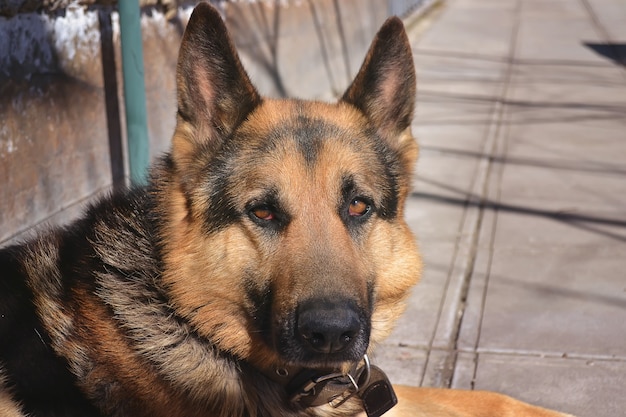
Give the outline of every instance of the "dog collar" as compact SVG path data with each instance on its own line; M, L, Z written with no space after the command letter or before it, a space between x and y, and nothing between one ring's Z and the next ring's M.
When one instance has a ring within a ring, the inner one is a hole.
M379 417L397 404L397 399L392 387L385 373L379 368L370 364L368 356L364 355L363 360L353 365L347 373L336 370L326 370L303 368L292 368L288 367L276 369L273 375L268 375L271 379L284 385L288 397L290 401L306 408L327 404L334 408L338 408L352 397L357 397L361 399L364 410L368 417ZM291 379L287 379L292 375L294 375Z

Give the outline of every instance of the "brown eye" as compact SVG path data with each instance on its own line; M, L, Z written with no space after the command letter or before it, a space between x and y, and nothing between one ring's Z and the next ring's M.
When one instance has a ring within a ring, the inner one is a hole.
M371 207L369 204L362 200L358 199L354 199L350 204L348 210L349 215L354 217L358 217L362 216L366 214L370 211Z
M261 206L252 209L251 212L256 218L261 219L259 220L269 221L273 220L275 217L274 213L269 207L265 206Z

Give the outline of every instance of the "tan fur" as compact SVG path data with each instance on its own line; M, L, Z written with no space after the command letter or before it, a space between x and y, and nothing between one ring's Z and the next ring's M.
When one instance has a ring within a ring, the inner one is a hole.
M0 416L5 417L25 417L21 410L20 405L13 399L9 389L7 388L6 383L6 378L0 371Z
M452 390L428 388L421 388L402 386L394 386L399 398L399 404L388 413L386 417L525 417L573 417L573 416L552 411L530 405L498 393L479 391Z

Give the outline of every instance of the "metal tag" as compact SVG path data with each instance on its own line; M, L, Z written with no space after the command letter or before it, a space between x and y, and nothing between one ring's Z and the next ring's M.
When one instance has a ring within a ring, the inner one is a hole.
M386 375L380 368L373 365L371 367L371 375L369 383L363 389L359 394L362 400L364 408L368 417L380 417L397 404L397 398L391 384Z

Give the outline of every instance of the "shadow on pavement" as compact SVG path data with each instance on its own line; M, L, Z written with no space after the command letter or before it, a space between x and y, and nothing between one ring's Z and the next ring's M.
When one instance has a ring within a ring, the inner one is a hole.
M597 54L609 59L618 65L626 66L626 43L601 43L583 42L584 45L592 50Z

